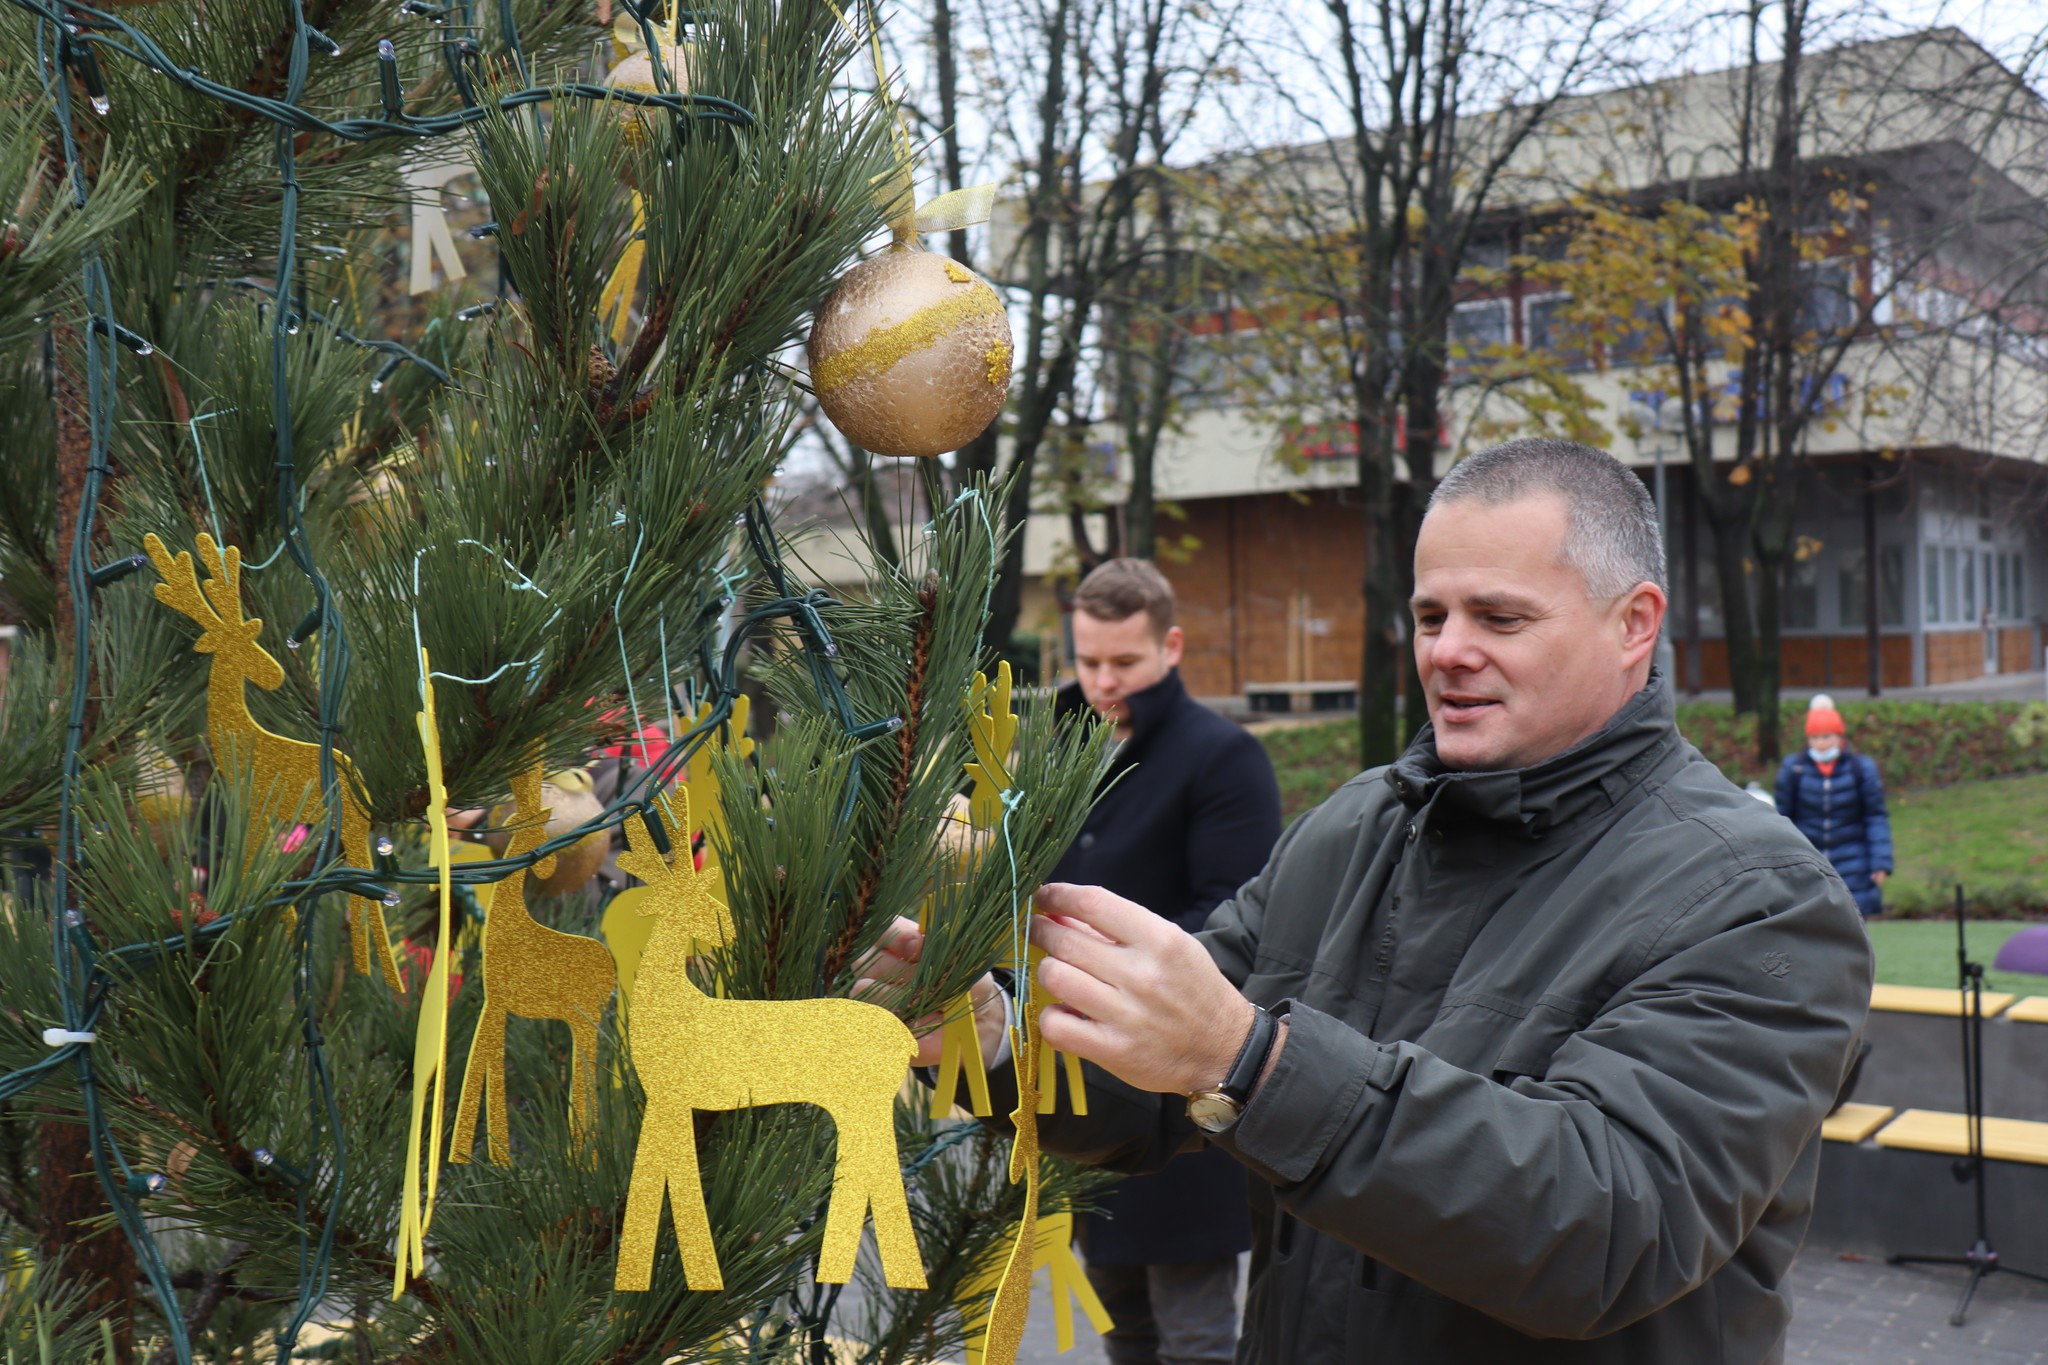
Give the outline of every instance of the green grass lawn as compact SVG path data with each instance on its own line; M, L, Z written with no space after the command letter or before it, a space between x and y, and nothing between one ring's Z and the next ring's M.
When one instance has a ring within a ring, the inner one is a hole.
M1879 920L1868 925L1877 960L1877 980L1887 984L1951 988L1959 984L1954 921ZM1986 965L1985 989L2028 995L2048 995L2048 976L1993 971L1988 969L2004 941L2026 925L2018 922L1971 922L1967 927L1970 958Z
M1952 905L1954 885L1960 880L1974 905L2006 913L2048 906L2048 774L2033 774L1946 786L1898 789L1888 793L1898 871L1886 889L1887 905L1903 910L1923 912Z

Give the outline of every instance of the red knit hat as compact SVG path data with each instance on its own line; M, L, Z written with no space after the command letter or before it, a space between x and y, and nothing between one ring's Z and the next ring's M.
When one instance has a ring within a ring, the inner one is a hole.
M1806 721L1805 732L1808 738L1824 735L1846 736L1846 728L1840 712L1831 706L1815 706L1809 709Z

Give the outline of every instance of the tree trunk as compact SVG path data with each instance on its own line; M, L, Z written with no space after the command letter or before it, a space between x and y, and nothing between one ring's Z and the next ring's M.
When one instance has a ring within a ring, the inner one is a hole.
M1745 523L1732 517L1710 515L1709 522L1714 544L1715 570L1721 587L1724 639L1736 713L1753 713L1759 705L1758 669L1759 655L1750 602L1748 579L1748 540Z
M1400 553L1393 530L1393 485L1390 442L1379 434L1383 414L1373 410L1370 401L1359 404L1359 479L1366 545L1366 567L1364 583L1365 631L1359 694L1361 766L1368 768L1393 761L1403 749L1402 728L1397 715L1396 683L1403 665L1399 614L1404 607Z
M1406 370L1406 422L1403 445L1408 478L1395 495L1395 519L1400 532L1397 550L1400 585L1399 618L1405 623L1414 589L1413 556L1423 518L1436 482L1436 462L1442 418L1441 403L1445 374L1443 359L1446 337L1428 338L1412 351ZM1427 699L1423 692L1412 647L1402 652L1406 690L1403 729L1403 747L1429 722ZM1426 275L1421 286L1425 299L1441 288L1447 297L1448 285Z

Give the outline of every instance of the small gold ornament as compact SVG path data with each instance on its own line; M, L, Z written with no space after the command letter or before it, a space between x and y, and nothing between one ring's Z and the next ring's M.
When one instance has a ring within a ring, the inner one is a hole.
M263 728L247 708L246 685L274 691L284 683L283 667L258 641L264 621L243 616L239 597L240 552L237 546L220 547L203 531L196 546L209 577L201 584L190 552L173 556L157 534L145 535L144 549L163 580L153 588L157 599L203 627L193 651L213 656L208 682L208 732L215 765L246 764L252 771L255 798L248 810L246 855L253 860L262 838L277 823L319 825L326 817L322 796L319 744L290 739ZM388 986L396 992L404 990L379 902L356 895L349 900L355 969L367 974L373 950ZM347 756L336 748L341 848L354 867L371 868L369 822L356 771Z
M580 1142L588 1137L595 1103L596 1048L599 1022L614 989L615 971L610 950L593 938L563 933L536 922L527 911L524 880L511 877L495 893L484 923L482 964L484 1002L465 1067L450 1161L470 1161L478 1109L483 1108L487 1119L490 1161L503 1165L510 1161L504 1054L508 1015L565 1022L572 1033L571 1129ZM545 787L538 767L516 777L513 784L519 827L508 846L509 856L521 857L539 848L554 825L543 805ZM543 858L534 870L540 874L563 854Z
M1025 1203L993 1297L988 1306L982 1352L983 1365L1014 1365L1028 1319L1031 1282L1036 1258L1041 1172L1041 1155L1038 1132L1039 1016L1043 1002L1034 991L1010 1034L1018 1092L1017 1104L1011 1115L1014 1132L1008 1175L1010 1183L1025 1183Z
M1006 398L1011 370L1011 332L1002 299L986 281L949 258L911 246L898 246L849 270L818 309L807 351L814 391L828 418L848 440L878 455L931 457L958 450L979 436L998 415Z
M653 59L645 49L630 52L605 75L603 84L613 89L649 95L691 93L690 67L691 47L671 41L664 43L663 58L671 80L667 88L657 84ZM658 107L618 101L616 105L621 129L628 144L636 153L656 137L657 120L665 120L670 116ZM631 169L621 173L629 185L633 184Z
M549 811L544 836L528 848L574 830L597 818L604 808L595 795L590 775L584 769L570 769L547 776L541 787L539 804ZM534 869L528 889L534 895L563 895L582 889L596 875L610 850L610 830L594 830L576 843L559 850L541 864L553 869L543 876L538 866ZM516 818L530 816L530 812L515 813L515 807L499 806L491 812L491 823L498 827L486 835L486 840L502 857L516 836L514 830L505 827Z
M1070 1212L1042 1215L1037 1222L1033 1270L1050 1269L1051 1293L1055 1315L1055 1351L1065 1354L1076 1344L1073 1307L1078 1304L1098 1334L1107 1334L1113 1327L1112 1319L1087 1277L1072 1247L1074 1215ZM987 1311L1008 1258L986 1267L962 1285L956 1300L967 1328L964 1350L965 1365L986 1365Z

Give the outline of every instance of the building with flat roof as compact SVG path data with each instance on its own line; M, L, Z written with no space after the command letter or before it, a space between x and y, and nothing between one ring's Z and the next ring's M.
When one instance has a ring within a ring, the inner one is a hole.
M1836 247L1807 265L1803 313L1817 328L1857 329L1834 373L1808 397L1817 413L1797 494L1797 535L1784 577L1782 682L1789 687L1860 688L1875 675L1884 687L1935 684L2042 667L2048 612L2048 113L2038 96L1962 33L1943 29L1810 55L1805 163L1863 188ZM1182 672L1197 695L1230 696L1264 683L1356 680L1363 650L1366 516L1356 493L1356 442L1333 402L1329 423L1291 430L1243 402L1229 376L1258 324L1255 308L1224 301L1200 324L1180 386L1185 418L1159 451L1156 493L1185 514L1171 529L1195 548L1162 566L1175 584L1190 641ZM1576 190L1590 186L1649 206L1679 190L1711 206L1722 183L1737 193L1728 135L1743 72L1702 73L1574 99L1517 155L1468 258L1487 269L1462 286L1450 330L1461 351L1552 345L1561 298L1523 268ZM1566 363L1617 433L1610 448L1662 488L1673 593L1669 630L1681 687L1727 686L1719 581L1663 365L1649 350L1636 359L1590 354ZM1498 394L1453 363L1439 474L1502 417ZM1064 516L1044 515L1030 527L1027 569L1041 575L1063 562ZM1113 440L1100 446L1107 474L1119 475ZM1733 461L1733 433L1723 429L1715 457ZM1055 609L1043 590L1026 603L1044 618ZM1271 153L1301 161L1317 149L1287 148Z

